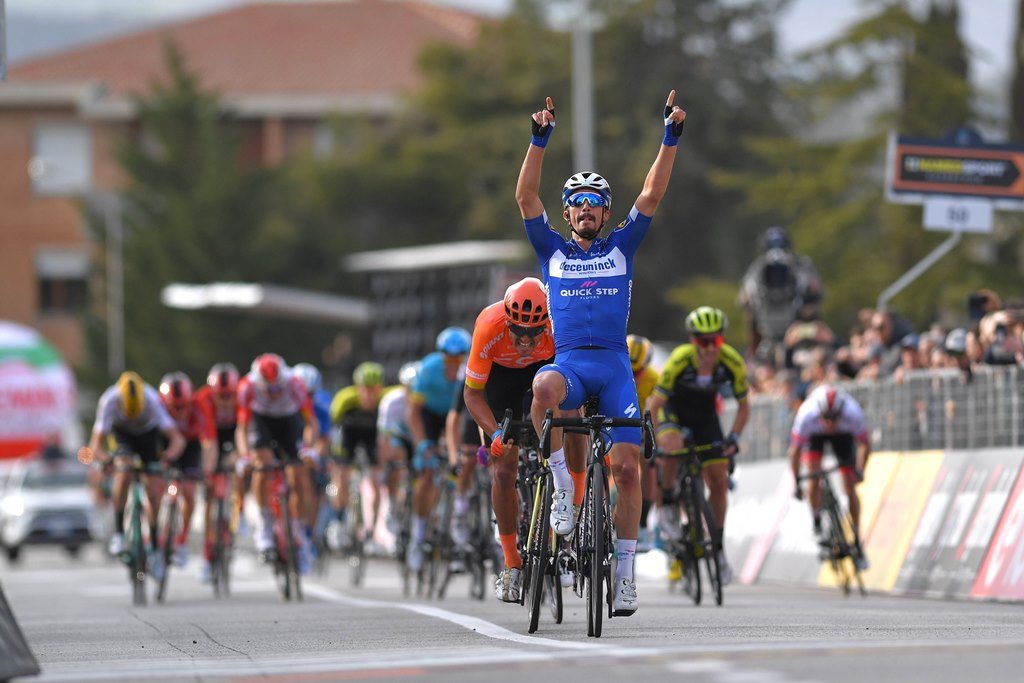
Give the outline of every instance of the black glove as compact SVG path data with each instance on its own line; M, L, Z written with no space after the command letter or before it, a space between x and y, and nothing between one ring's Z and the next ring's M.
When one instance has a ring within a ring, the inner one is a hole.
M544 126L539 125L531 116L532 144L535 146L545 148L552 131L555 126L555 121L553 120L548 124ZM555 115L555 110L553 107L546 110L550 113L553 119Z
M803 494L802 487L798 484L796 487L794 494L794 498L798 501L803 501Z

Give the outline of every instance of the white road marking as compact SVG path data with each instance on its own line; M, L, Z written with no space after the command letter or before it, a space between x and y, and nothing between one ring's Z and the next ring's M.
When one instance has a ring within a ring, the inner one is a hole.
M340 592L323 586L313 584L304 587L305 593L328 601L355 607L369 608L400 609L447 621L491 638L531 645L537 645L569 650L609 650L595 642L580 642L564 641L520 634L485 620L432 606L419 604L383 601L351 597Z

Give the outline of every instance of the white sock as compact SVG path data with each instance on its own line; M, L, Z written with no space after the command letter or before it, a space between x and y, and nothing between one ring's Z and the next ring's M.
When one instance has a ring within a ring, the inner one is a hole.
M465 493L459 493L457 492L454 497L453 504L453 511L455 515L460 517L466 515L467 511L468 513L469 505L468 495Z
M616 542L616 583L624 579L633 580L633 566L637 540L632 540L618 539Z
M412 542L417 543L422 542L425 536L427 521L426 517L414 516L412 520L411 537Z
M565 489L572 493L574 489L572 478L568 470L563 449L559 450L551 454L548 460L548 465L551 470L556 488L561 489Z

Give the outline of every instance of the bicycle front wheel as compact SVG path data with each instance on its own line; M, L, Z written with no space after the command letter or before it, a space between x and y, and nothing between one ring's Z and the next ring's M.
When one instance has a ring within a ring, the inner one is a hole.
M587 579L586 601L588 614L588 635L599 638L602 633L602 620L606 602L605 580L606 576L606 554L605 539L606 531L604 477L603 463L599 458L591 467L589 487L590 507L589 530L590 534L589 571Z
M549 512L552 490L550 474L546 474L537 489L540 498L534 508L537 512L531 531L528 543L528 560L530 564L530 611L529 632L533 633L538 629L541 604L544 592L544 582L548 569L549 558L550 520Z
M158 551L162 557L161 573L158 579L157 601L161 603L165 601L170 569L172 564L175 538L177 531L176 527L178 507L176 497L172 497L171 502L164 507L163 514L164 518L159 536L161 545Z
M705 564L709 580L709 586L714 596L716 605L721 606L723 602L723 588L721 578L721 570L719 556L719 551L721 547L721 540L718 536L715 519L708 501L702 495L701 500L702 517L704 525L703 529L705 536Z
M126 545L129 554L128 563L129 580L132 587L133 604L137 606L146 606L147 600L145 583L146 579L147 554L145 541L143 535L142 508L141 497L136 490L131 503L129 530L129 536Z

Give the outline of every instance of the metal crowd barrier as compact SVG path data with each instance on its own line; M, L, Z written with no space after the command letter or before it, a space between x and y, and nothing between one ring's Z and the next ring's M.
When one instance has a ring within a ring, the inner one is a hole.
M969 381L961 371L953 369L915 371L908 373L900 383L891 378L875 381L843 384L863 407L867 418L873 450L900 451L987 448L1024 445L1024 412L1021 407L1024 388L1024 370L1016 366L991 366L976 370ZM751 399L751 418L743 437L741 461L754 461L785 457L790 429L795 411L782 397L754 395ZM728 401L722 416L723 429L728 429L736 405Z

